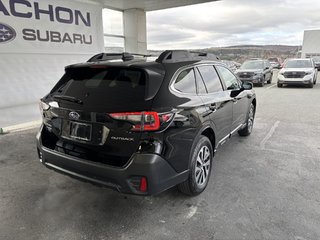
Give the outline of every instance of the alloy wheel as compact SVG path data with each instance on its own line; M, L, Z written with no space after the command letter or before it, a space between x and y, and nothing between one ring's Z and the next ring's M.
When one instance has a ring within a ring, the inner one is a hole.
M247 122L248 126L248 130L251 134L252 131L254 119L254 107L255 106L251 105L248 118L248 124Z
M196 162L195 171L196 184L201 187L202 186L205 184L209 176L210 170L211 158L211 154L209 149L207 146L203 146L200 150L198 154Z

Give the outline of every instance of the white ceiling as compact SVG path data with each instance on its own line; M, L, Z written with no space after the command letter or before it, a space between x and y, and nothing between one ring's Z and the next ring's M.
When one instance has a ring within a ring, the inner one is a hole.
M136 8L143 9L146 11L151 11L182 6L190 5L209 2L218 1L216 0L94 0L94 1L103 3L106 8L108 8L116 10L123 10L132 9Z

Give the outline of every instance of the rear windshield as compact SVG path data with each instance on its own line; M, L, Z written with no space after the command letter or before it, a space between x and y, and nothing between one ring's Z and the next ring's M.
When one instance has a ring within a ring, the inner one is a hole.
M278 59L276 58L269 58L268 60L271 62L278 62Z
M290 60L286 62L285 67L286 68L312 68L312 65L310 60Z
M61 95L74 97L88 104L96 104L105 101L111 101L118 104L124 104L134 102L144 101L146 80L145 72L141 70L137 69L111 68L90 68L86 67L84 68L73 68L67 69L66 73L52 91L51 94L56 95Z

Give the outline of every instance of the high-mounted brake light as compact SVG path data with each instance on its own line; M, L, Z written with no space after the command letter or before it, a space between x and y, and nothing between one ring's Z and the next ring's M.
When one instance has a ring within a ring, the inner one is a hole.
M110 116L115 119L120 120L127 121L133 124L131 131L156 131L160 129L162 123L166 123L170 121L172 118L173 114L171 113L164 114L160 114L156 112L126 112L122 113L111 113Z

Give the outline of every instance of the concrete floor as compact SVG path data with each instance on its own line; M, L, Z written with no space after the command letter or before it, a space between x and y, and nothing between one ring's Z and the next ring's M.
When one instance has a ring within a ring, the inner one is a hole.
M39 107L39 103L37 102L33 102L35 103L28 103L24 105L14 106L7 107L3 108L0 107L0 128L8 127L11 126L28 122L37 121L41 120L41 117Z
M41 240L58 239L74 240L85 239L175 239L291 239L295 240L320 239L320 83L312 89L291 87L278 89L274 84L257 89L258 107L254 130L251 136L246 138L234 137L217 152L209 185L205 192L199 196L191 198L180 194L175 188L153 197L126 196L108 189L99 188L58 174L45 168L38 162L35 149L35 138L36 130L0 136L0 240L37 239Z

